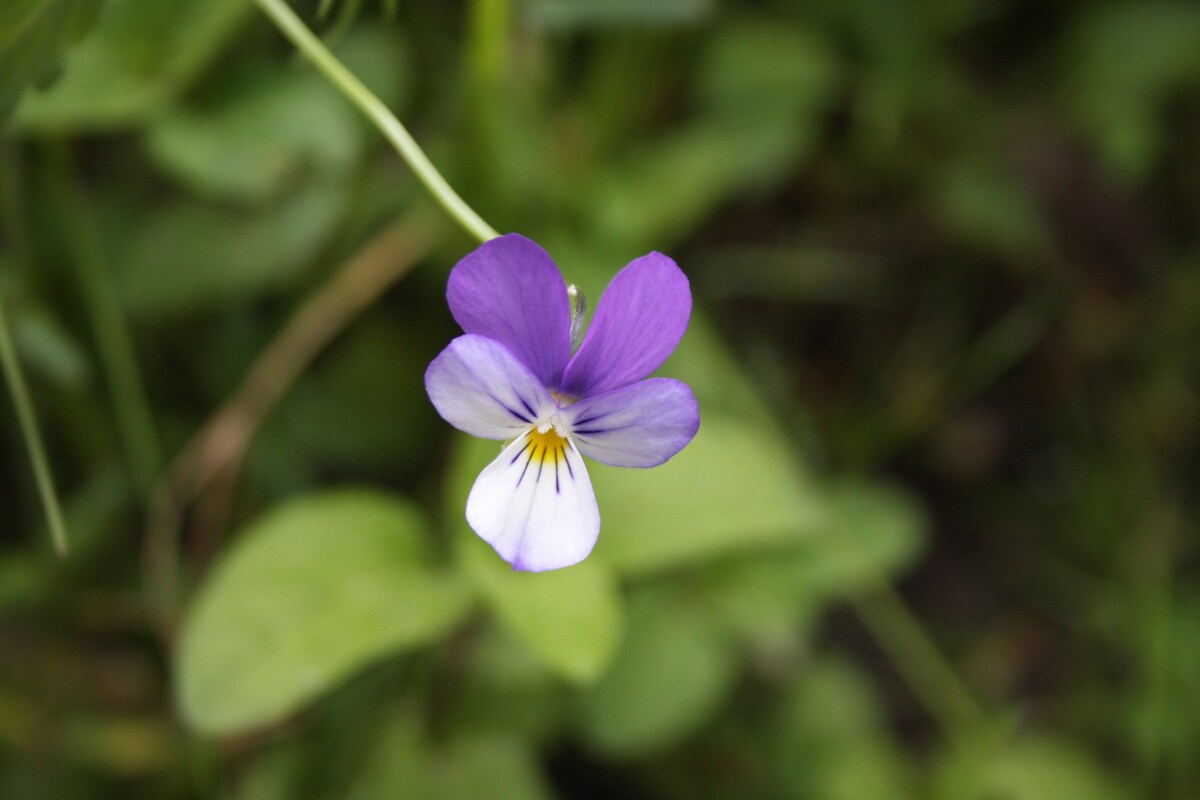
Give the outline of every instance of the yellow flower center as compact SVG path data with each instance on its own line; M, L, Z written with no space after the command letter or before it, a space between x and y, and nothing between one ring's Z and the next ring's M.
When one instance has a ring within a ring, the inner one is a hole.
M533 428L529 434L528 446L530 450L530 460L540 465L548 460L552 465L556 466L560 460L565 460L565 453L568 446L567 440L556 431L554 427L550 426L543 432L539 427Z

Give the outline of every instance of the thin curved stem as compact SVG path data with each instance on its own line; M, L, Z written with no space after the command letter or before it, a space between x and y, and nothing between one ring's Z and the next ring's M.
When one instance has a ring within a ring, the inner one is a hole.
M11 393L16 414L22 435L25 441L34 475L56 552L65 558L69 551L66 529L55 485L30 398L11 337L9 326L4 310L2 300L0 300L0 362Z
M307 27L284 0L254 0L260 8L280 30L341 93L364 113L410 166L425 186L451 217L482 242L497 237L498 233L481 218L451 187L428 158L404 126L379 98L366 87L348 68L343 65Z

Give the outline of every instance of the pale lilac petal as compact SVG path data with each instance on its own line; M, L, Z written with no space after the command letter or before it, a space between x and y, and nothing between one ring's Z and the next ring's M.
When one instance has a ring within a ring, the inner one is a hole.
M599 511L584 462L572 443L551 433L547 435L530 431L509 445L478 477L467 500L466 516L471 528L517 570L542 571L570 566L584 559L594 547L600 528Z
M567 366L560 386L564 393L577 397L584 397L628 385L645 377L658 368L676 347L688 325L692 303L688 280L672 259L657 252L653 252L632 262L616 275L601 298L594 318L579 349Z
M503 345L484 336L464 335L453 340L430 364L425 375L427 393L440 415L455 427L477 437L491 439L508 439L518 435L555 408L554 402L543 385L522 362Z
M690 442L699 428L699 413L697 401L687 384L672 379L654 378L587 398L565 408L560 413L580 451L585 455L606 464L624 467L654 467L668 460Z
M486 336L506 346L531 369L544 386L557 386L570 354L570 312L566 286L554 262L538 244L518 234L508 234L486 242L462 259L451 271L447 291L447 300L453 316L466 333Z

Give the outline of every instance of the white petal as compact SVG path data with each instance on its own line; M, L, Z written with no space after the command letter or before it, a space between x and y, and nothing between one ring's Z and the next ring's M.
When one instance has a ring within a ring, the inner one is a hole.
M536 571L555 569L578 563L590 553L597 539L600 524L599 511L583 460L571 440L558 438L554 433L538 434L531 429L508 446L478 477L468 498L466 516L471 527L517 570Z

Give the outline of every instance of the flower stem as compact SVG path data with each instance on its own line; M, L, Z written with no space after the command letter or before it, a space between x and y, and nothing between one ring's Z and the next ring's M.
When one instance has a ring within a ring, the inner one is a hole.
M21 432L24 439L56 552L65 558L69 550L67 535L59 501L32 405L12 340L9 326L2 302L0 300L0 362L11 393Z
M462 227L482 242L497 237L498 233L481 218L450 186L422 150L405 127L380 99L365 86L345 65L341 63L309 29L284 0L254 0L259 7L310 62L349 100L363 112L409 165L431 194Z

